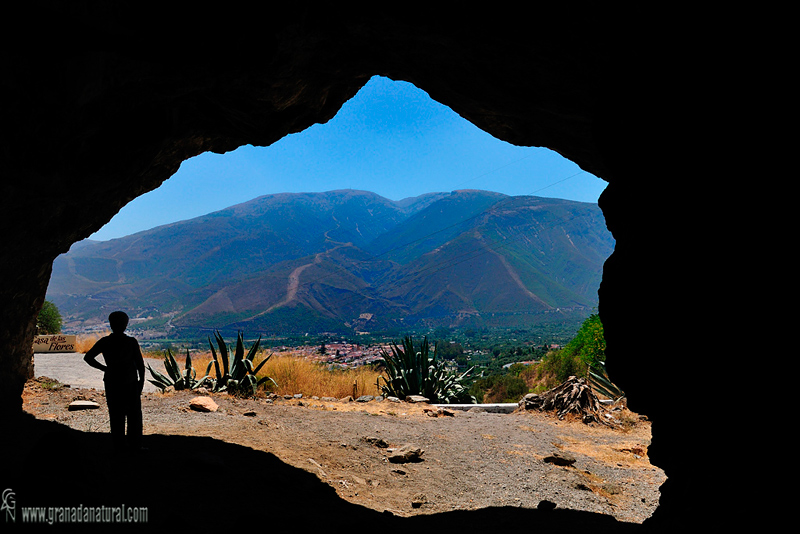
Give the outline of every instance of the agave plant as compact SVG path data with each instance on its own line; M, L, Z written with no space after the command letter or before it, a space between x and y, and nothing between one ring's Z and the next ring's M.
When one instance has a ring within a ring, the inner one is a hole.
M184 370L182 371L169 349L166 349L164 357L164 363L167 376L154 369L147 363L147 367L153 379L148 381L163 391L168 387L172 387L176 390L191 389L195 389L203 385L204 381L208 374L211 363L206 370L206 376L199 380L196 380L196 370L193 368L189 351L187 350Z
M619 387L612 383L607 374L604 362L600 361L594 366L590 366L588 374L589 383L594 390L604 395L615 402L626 396L625 394Z
M244 343L242 333L238 333L235 349L231 351L217 330L214 334L219 352L218 358L217 351L209 336L209 344L211 348L213 362L209 362L209 370L212 364L215 370L216 378L204 377L204 381L211 386L213 391L226 391L235 395L252 396L263 383L270 381L277 387L277 383L272 378L265 376L259 379L257 374L272 355L268 356L256 366L254 366L254 359L259 347L261 338L258 339L245 355ZM220 359L222 363L222 369L220 365Z
M410 395L421 395L436 403L476 402L475 398L468 395L461 381L472 371L472 368L459 376L448 370L444 361L437 359L435 346L431 357L429 342L424 338L419 351L415 350L412 338L408 336L403 339L401 347L394 343L390 346L391 354L382 348L382 355L386 369L386 376L378 377L378 384L385 395L394 396L403 399ZM379 383L382 378L385 384Z

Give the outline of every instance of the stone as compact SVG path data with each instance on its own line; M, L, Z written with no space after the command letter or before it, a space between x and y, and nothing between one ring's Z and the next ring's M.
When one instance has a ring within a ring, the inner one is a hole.
M601 485L601 489L605 492L611 495L617 495L623 493L623 489L621 485L614 483L606 483Z
M448 416L453 417L455 412L439 407L434 408L426 408L423 410L425 414L431 417Z
M191 399L189 405L192 410L203 412L214 412L218 410L218 405L209 397L196 397Z
M546 457L542 460L547 463L551 463L555 465L564 466L572 466L576 462L576 458L570 454L566 452L561 451L557 451Z
M373 400L375 396L369 395L361 395L363 396L359 396L356 400L356 402L369 402Z
M370 443L375 446L381 448L388 448L388 443L382 438L373 436L363 438L364 442Z
M551 511L556 508L556 504L548 500L543 500L538 503L537 508L538 510L547 511Z
M390 402L397 403L401 402L401 400L397 397L393 396L389 396L385 398Z
M392 463L403 463L418 462L422 460L421 456L425 452L418 447L410 444L406 444L396 449L388 449L389 454L388 457L388 461Z
M409 395L405 397L406 402L413 403L426 403L430 402L429 399L423 396L419 395Z
M321 465L311 458L307 460L318 469L316 470L323 479L328 478L327 474L324 470Z
M333 397L329 397L325 396L327 397L321 397L321 399L320 400L324 402L338 402L339 399Z
M98 409L100 406L100 404L96 402L87 400L75 400L69 404L68 409L70 411L74 411L92 409Z
M348 395L349 396L343 397L345 398L340 399L340 402L353 402L353 397Z

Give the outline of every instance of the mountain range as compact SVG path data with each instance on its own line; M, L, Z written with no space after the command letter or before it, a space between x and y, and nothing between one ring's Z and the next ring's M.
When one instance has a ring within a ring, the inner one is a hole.
M55 260L47 297L59 307L67 325L77 329L102 322L113 309L125 309L139 327L161 332L240 329L252 333L362 331L440 326L512 326L544 321L563 310L590 310L596 305L603 264L615 245L597 204L529 196L512 196L486 191L462 190L393 201L367 191L339 190L321 193L290 193L267 195L210 214L107 241L81 241Z

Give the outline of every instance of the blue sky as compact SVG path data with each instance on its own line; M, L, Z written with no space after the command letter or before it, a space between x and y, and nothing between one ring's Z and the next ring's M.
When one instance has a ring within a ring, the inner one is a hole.
M513 195L535 195L596 203L606 183L553 151L536 147L517 147L494 138L460 117L449 108L434 101L423 91L408 83L375 77L326 124L317 124L302 132L288 136L268 147L244 146L226 154L205 153L184 162L178 172L157 189L130 202L105 226L90 238L100 240L116 238L161 225L200 216L262 195L283 192L319 192L337 189L358 189L371 191L393 200L434 192L461 189L482 189Z

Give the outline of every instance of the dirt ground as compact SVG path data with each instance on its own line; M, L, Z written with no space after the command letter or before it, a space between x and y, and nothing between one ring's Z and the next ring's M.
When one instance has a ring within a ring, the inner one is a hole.
M507 414L452 410L448 415L429 405L387 401L354 402L275 398L239 399L223 394L211 395L219 410L205 414L188 408L196 392L144 393L143 404L147 465L174 464L168 479L179 479L182 471L188 480L204 480L202 472L215 464L194 440L194 450L183 450L180 458L165 459L160 450L165 436L209 437L219 441L269 453L287 465L308 472L348 503L393 516L406 517L494 507L531 509L556 508L603 514L625 523L640 523L652 515L659 502L659 488L666 479L664 472L648 462L647 449L650 439L650 423L644 418L623 410L615 415L631 424L624 430L574 421L561 421L547 414L519 411ZM40 421L55 422L89 436L106 439L108 420L103 390L64 387L48 388L46 376L28 382L23 399L24 410ZM418 462L394 463L387 460L390 450L408 443L424 450ZM75 399L89 399L101 404L99 409L71 411L67 407ZM572 465L558 465L547 459L555 453L575 457ZM268 473L263 483L273 493Z

